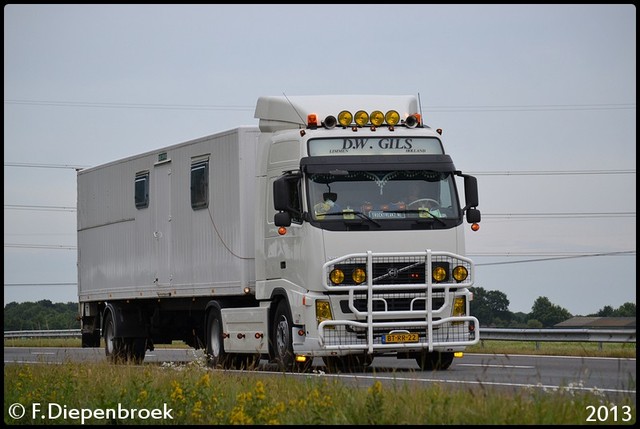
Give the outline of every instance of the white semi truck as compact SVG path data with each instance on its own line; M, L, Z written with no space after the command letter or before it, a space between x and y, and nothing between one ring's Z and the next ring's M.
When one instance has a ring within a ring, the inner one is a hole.
M140 361L153 346L181 340L193 348L203 349L211 367L244 368L264 358L286 370L304 370L319 356L330 370L341 371L368 366L377 355L393 355L402 359L414 359L422 370L446 369L466 347L479 342L479 322L469 312L475 264L465 256L464 219L475 230L480 220L476 179L457 170L441 141L441 132L424 125L416 96L267 96L258 98L255 114L260 126L238 128L79 171L77 179L78 295L83 347L100 347L102 337L110 361ZM464 183L464 204L460 201L457 181Z

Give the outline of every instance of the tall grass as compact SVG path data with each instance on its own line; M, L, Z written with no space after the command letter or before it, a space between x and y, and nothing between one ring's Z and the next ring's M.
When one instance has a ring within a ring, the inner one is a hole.
M616 417L611 411L596 424L630 424L635 422L635 396L611 403L596 391L577 393L569 388L555 391L495 389L487 386L464 389L451 389L436 382L427 387L406 382L369 380L364 385L356 386L319 373L304 375L233 372L208 369L201 360L181 365L112 365L105 363L65 363L57 365L35 365L7 364L4 368L5 424L78 424L283 425L374 425L545 424L587 424L590 407L603 407L607 410L617 409ZM22 418L12 418L8 411L17 409L11 404L20 404L26 411ZM150 417L144 410L171 411L157 418ZM110 416L96 415L96 410L115 410ZM632 421L624 421L623 408L632 416ZM50 408L54 411L53 416L44 412ZM138 415L131 418L133 408ZM116 410L127 410L127 414Z

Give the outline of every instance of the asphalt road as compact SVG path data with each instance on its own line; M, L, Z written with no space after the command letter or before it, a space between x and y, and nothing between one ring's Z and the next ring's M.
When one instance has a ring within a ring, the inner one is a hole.
M403 382L427 385L437 383L459 389L476 389L491 388L519 390L524 389L537 389L550 390L565 389L577 392L595 391L612 400L623 397L632 397L635 402L636 390L636 359L567 357L526 355L465 354L463 358L456 359L447 371L420 371L415 360L401 360L391 356L376 357L370 368L357 372L335 374L327 373L321 359L315 359L309 372L296 374L301 377L317 376L338 377L351 383L369 386L374 379L384 382ZM101 348L52 348L4 347L4 363L51 364L67 362L106 362L105 351ZM190 349L166 348L147 352L143 365L181 365L191 362L204 362L203 352ZM256 370L243 372L278 375L282 373L263 360Z

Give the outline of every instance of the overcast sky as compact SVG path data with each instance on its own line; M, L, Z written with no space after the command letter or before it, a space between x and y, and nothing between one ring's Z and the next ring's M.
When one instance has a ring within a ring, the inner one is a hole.
M478 233L467 230L467 252L477 262L476 286L505 293L513 312L529 312L540 295L578 316L636 301L636 8L632 5L7 5L4 15L4 303L31 301L76 302L76 167L92 166L244 125L258 125L253 116L256 99L263 95L371 94L420 95L425 124L443 129L444 146L459 170L477 175L483 219Z

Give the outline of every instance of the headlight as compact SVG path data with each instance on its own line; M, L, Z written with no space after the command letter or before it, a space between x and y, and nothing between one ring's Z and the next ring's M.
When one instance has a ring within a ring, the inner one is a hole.
M332 314L330 304L328 301L318 300L316 302L316 318L318 323L319 323L325 320L332 320Z
M433 278L436 282L440 282L446 279L447 274L446 269L440 266L436 266L433 270L432 274Z
M344 281L345 276L343 271L339 269L333 269L330 273L330 279L333 284L338 285L343 283Z
M453 270L453 277L459 282L465 281L468 276L468 270L463 266L456 266Z
M360 268L356 268L352 273L352 277L353 281L357 284L359 284L363 283L366 279L366 272L364 269Z

